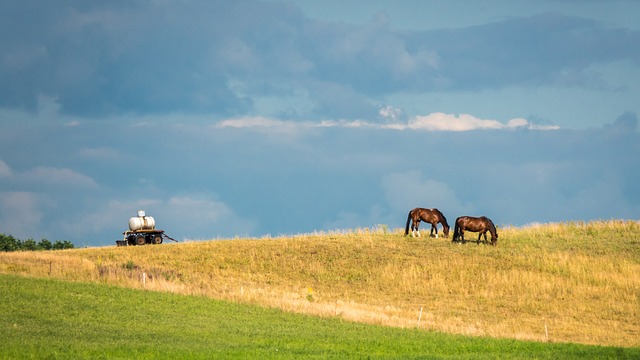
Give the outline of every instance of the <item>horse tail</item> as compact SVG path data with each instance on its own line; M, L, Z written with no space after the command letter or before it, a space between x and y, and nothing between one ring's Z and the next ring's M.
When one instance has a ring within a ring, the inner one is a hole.
M460 231L458 223L458 219L456 219L454 227L454 232L452 238L452 242L455 242L458 238L460 235Z
M408 213L407 220L405 230L405 236L408 235L409 231L410 224L412 216L413 209Z

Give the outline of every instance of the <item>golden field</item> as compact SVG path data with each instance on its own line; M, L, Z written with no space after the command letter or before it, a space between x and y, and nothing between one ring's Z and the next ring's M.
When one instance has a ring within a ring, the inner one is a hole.
M346 320L477 336L634 347L640 346L640 224L635 221L613 221L576 222L500 228L497 247L474 243L454 244L447 238L404 237L400 229L389 231L385 227L271 238L217 240L131 247L106 247L36 252L0 253L0 273L98 283L157 291L165 291L280 308L288 311L341 318Z

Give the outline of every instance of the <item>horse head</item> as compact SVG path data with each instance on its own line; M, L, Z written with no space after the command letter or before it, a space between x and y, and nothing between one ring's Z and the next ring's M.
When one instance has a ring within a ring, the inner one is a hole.
M443 225L443 234L445 238L448 238L449 237L449 233L450 227L445 225Z

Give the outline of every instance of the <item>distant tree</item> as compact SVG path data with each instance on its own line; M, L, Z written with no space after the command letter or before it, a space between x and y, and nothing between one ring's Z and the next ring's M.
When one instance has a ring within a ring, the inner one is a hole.
M39 250L50 250L53 248L53 244L47 239L42 239L39 243L38 241L37 248Z
M63 241L59 240L52 244L49 240L43 238L41 241L36 243L36 241L32 239L28 239L24 241L17 239L10 235L0 234L0 251L8 252L24 250L25 251L61 249L71 249L75 247L74 244L66 240Z
M33 251L37 249L37 244L35 240L31 239L26 239L22 244L21 250L24 250Z
M19 247L18 240L14 238L14 237L10 235L0 234L0 251L4 251L6 252L19 250Z
M54 250L65 249L70 249L74 248L74 245L70 242L66 240L63 241L59 240L55 240L57 241L53 244L53 248Z

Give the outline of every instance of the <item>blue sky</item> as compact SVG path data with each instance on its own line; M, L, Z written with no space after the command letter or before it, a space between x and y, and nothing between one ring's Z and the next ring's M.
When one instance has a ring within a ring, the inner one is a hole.
M113 245L139 208L155 218L158 226L179 240L290 234L377 226L403 227L408 210L415 207L438 207L452 223L460 215L486 215L502 226L540 222L620 218L637 220L640 213L640 159L637 110L640 98L640 1L299 1L56 1L5 1L0 4L0 181L0 232L23 238L69 240L80 246Z

